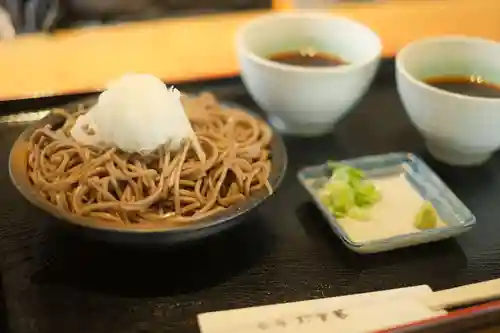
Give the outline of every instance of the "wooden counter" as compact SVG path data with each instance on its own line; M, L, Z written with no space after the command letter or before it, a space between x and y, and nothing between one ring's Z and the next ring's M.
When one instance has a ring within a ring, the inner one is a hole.
M141 72L154 74L169 82L175 82L233 76L239 72L233 47L234 33L240 25L266 12L245 12L153 21L67 31L51 36L40 34L22 36L12 41L0 42L0 70L2 81L0 88L0 99L4 100L100 90L109 80L127 72ZM496 0L386 0L379 2L336 6L332 12L358 19L373 28L383 39L385 55L391 56L407 42L426 36L450 33L474 35L500 40L500 1Z

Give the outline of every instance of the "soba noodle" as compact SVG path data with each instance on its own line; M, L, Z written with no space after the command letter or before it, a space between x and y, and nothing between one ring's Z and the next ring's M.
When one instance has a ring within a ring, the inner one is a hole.
M268 125L241 110L222 108L212 94L202 94L197 97L182 97L183 105L205 155L204 161L199 160L190 142L185 142L178 152L170 152L167 144L148 156L126 153L114 148L104 148L80 145L70 135L70 131L78 115L84 114L87 110L80 110L76 113L70 114L62 110L56 111L65 118L61 127L55 128L47 127L36 130L30 138L28 161L28 174L32 183L45 199L60 209L77 215L110 221L126 223L156 222L170 224L189 223L222 210L248 198L255 191L266 187L271 194L272 190L268 180L271 168L270 144L272 132Z

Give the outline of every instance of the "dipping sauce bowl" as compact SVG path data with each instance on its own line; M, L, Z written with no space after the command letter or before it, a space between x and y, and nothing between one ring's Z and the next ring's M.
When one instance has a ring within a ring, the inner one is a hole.
M437 159L450 165L463 166L480 165L487 161L500 146L500 98L474 96L449 91L437 88L425 82L430 77L475 77L495 85L500 86L500 43L485 39L461 36L445 36L425 39L410 43L399 52L396 58L396 75L398 91L409 118L425 139L428 150Z
M356 21L323 13L301 12L303 13L281 13L266 15L251 21L238 30L236 40L236 48L243 81L250 94L259 106L267 113L270 123L278 130L286 134L309 136L321 135L332 131L333 127L343 116L347 114L366 92L374 77L379 63L382 48L380 39L372 30ZM333 55L345 60L347 64L340 66L310 67L286 64L270 60L270 56L280 53L303 51L310 50Z

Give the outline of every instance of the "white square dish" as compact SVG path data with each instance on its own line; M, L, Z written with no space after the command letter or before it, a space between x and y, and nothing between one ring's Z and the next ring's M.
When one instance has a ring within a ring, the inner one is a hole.
M420 159L416 155L409 153L390 153L390 154L367 156L339 162L363 170L368 178L399 174L404 177L422 198L431 202L440 217L446 222L446 226L365 242L357 242L350 238L347 233L331 213L321 202L318 195L318 191L325 183L331 175L331 170L326 163L319 165L305 167L298 172L298 177L301 183L311 195L315 203L327 220L330 226L347 247L358 253L376 253L414 245L436 241L456 236L472 228L476 222L476 218L472 213L436 174Z

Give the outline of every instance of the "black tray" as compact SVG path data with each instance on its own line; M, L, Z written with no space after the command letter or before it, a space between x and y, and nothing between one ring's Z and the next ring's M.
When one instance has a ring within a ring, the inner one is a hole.
M9 325L12 333L82 333L197 332L196 315L201 312L341 295L424 284L429 284L434 290L500 277L500 197L500 159L497 155L487 165L477 168L452 168L436 162L425 151L422 140L408 120L395 90L393 63L384 64L370 92L357 107L338 125L333 134L313 139L287 138L290 167L283 184L277 194L260 208L257 217L221 234L192 245L167 251L135 250L86 241L77 236L45 227L49 216L26 203L10 183L6 166L10 146L25 126L9 124L0 125L0 157L5 165L0 180L3 191L0 197L2 217L0 224L0 258ZM479 224L460 238L376 255L357 255L344 248L333 234L296 179L295 171L306 165L320 163L329 158L340 159L392 151L411 151L423 157L476 215ZM223 99L236 102L257 110L238 79L179 87L188 91L212 90ZM60 103L62 98L0 104L0 111L14 112L21 108L43 107Z

